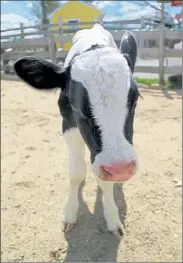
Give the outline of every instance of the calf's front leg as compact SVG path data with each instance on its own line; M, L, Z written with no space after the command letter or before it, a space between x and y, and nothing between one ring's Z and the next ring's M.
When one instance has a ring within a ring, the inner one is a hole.
M121 238L122 235L125 234L124 228L122 223L119 218L118 211L118 209L116 205L114 200L113 189L113 184L112 182L104 181L97 177L96 179L98 186L102 189L103 193L104 216L106 220L109 233L110 232L118 238Z
M85 147L84 142L82 138L78 129L77 128L73 128L68 130L64 133L64 138L68 147L69 153L69 190L68 199L66 203L63 220L62 231L67 232L71 230L76 222L78 209L79 208L78 195L78 190L81 183L85 178L86 172L86 164L84 158Z

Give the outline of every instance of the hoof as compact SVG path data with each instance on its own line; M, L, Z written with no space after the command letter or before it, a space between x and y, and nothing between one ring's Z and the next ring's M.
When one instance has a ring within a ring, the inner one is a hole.
M62 231L66 233L66 232L70 232L73 228L75 224L76 223L71 223L63 222L62 225Z

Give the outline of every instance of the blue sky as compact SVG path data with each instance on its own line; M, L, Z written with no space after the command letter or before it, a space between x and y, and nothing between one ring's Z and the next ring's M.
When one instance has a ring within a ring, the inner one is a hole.
M152 7L147 6L141 1L93 1L93 4L100 9L104 10L105 16L104 20L109 20L135 18L146 15L151 15L153 11ZM17 27L21 21L22 22L27 25L32 23L34 19L31 10L33 1L1 1L1 19L2 23L1 28L3 29ZM166 4L166 9L170 14L174 16L182 11L182 7L172 7L168 4ZM160 4L155 1L147 1L156 6ZM66 1L60 1L63 2L68 2Z

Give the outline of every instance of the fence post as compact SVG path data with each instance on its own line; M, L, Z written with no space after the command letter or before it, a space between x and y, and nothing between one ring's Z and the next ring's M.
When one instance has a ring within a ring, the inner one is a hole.
M59 28L59 32L61 36L63 33L63 29L62 18L60 16L58 20Z
M22 40L24 37L24 32L23 23L20 23L21 37Z
M1 62L2 60L2 69L3 69L5 74L8 73L8 64L9 60L5 59L3 60L2 58ZM3 52L5 55L5 50L1 49L1 55L3 55ZM4 57L4 56L1 57L5 58Z
M144 51L143 53L144 47L144 43L145 45L144 40L145 40L143 35L143 31L141 31L143 30L139 31L139 57L143 59L144 59Z
M53 63L56 63L56 55L55 42L53 37L52 36L48 36L47 40L48 38L48 44L49 56L50 58Z
M63 26L62 19L60 16L58 20L59 30L60 36L64 35L63 34ZM63 48L63 44L60 39L59 44L60 48L64 49Z
M144 17L141 17L140 22L141 20L141 30L144 29L145 26Z
M164 86L164 41L165 37L164 22L164 3L162 3L161 14L161 23L159 27L159 81L160 85Z

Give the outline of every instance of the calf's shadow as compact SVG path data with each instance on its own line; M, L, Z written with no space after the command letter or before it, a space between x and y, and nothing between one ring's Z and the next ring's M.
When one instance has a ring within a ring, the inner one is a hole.
M64 258L63 262L117 262L117 253L120 241L108 232L106 224L103 213L102 196L102 192L98 186L97 192L94 214L90 212L82 197L82 191L84 186L84 182L79 189L79 201L80 207L79 209L77 222L74 229L70 232L65 235L68 243L68 247L65 259ZM125 226L125 219L127 211L126 203L124 198L123 189L121 184L114 184L114 195L115 201L119 210L119 216L124 226Z

